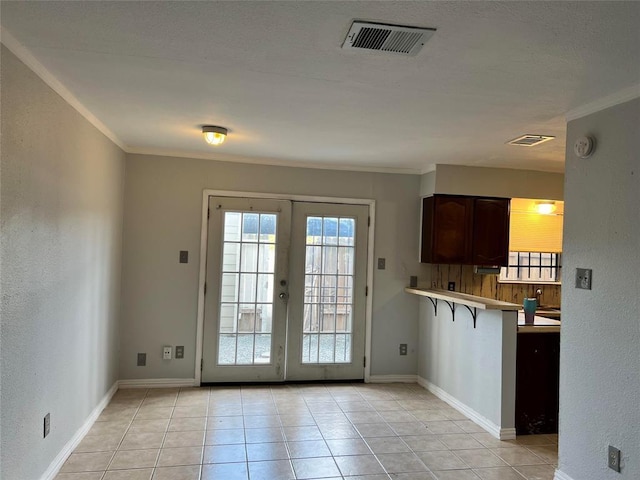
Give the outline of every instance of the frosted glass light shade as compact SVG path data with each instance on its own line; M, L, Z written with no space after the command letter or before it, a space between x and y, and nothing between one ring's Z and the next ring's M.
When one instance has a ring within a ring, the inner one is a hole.
M227 129L223 127L213 126L203 126L202 131L206 142L212 145L218 145L222 144L225 140L227 135Z
M536 205L536 209L539 214L549 214L553 213L556 209L555 202L538 202Z

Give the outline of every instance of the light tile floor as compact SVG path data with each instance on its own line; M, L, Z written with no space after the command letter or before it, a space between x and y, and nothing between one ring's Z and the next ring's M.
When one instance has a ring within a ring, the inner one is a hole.
M170 389L120 389L92 428L63 466L56 480L275 480L284 479L421 480L552 480L557 462L557 435L523 436L511 441L499 441L432 394L416 384L305 384L277 386L252 386Z

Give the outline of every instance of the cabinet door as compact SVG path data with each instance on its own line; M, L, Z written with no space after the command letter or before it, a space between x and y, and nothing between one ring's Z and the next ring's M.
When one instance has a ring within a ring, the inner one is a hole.
M433 256L432 263L459 264L470 263L471 253L471 238L473 203L471 197L445 196L434 196L433 241Z
M560 333L518 333L517 338L515 425L517 435L558 433L560 340Z
M501 198L475 198L474 202L473 245L472 263L476 265L507 265L509 244L509 210L510 200Z

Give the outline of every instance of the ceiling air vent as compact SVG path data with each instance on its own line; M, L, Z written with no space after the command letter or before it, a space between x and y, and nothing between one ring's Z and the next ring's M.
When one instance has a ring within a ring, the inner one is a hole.
M555 138L554 136L536 135L523 135L506 143L512 145L528 147L532 147L540 144L546 142Z
M436 30L432 28L423 28L357 21L354 21L342 45L342 49L361 49L373 51L379 51L412 56L416 55Z

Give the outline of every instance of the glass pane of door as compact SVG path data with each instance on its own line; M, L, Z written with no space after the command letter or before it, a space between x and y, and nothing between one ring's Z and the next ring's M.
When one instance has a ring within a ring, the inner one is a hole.
M223 257L221 273L221 283L218 361L218 365L250 365L258 363L269 364L271 360L272 342L271 343L275 256L277 213L263 213L235 212L231 211L223 214Z
M303 313L302 352L301 362L305 364L350 363L352 358L352 328L354 259L355 241L355 218L330 216L308 216L306 222L305 260Z

